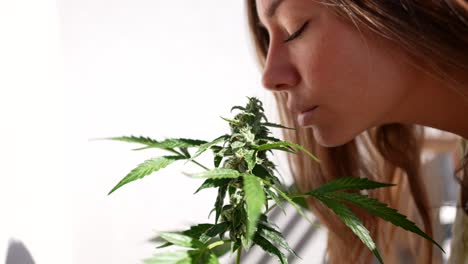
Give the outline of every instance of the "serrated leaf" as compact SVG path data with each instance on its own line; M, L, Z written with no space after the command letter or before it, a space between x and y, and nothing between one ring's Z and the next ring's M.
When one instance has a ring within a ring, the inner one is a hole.
M253 244L253 240L249 239L244 235L242 235L241 238L242 245L244 250L247 251L249 251Z
M266 143L268 144L263 144L259 146L252 146L255 148L259 151L269 151L273 154L272 150L278 150L287 152L295 154L297 154L297 153L293 148L285 146L282 146L276 143Z
M182 148L197 147L201 145L206 144L207 142L203 140L199 140L182 138L170 138L162 141L149 144L148 143L146 148L156 148L165 149Z
M109 195L122 186L138 179L140 179L148 175L165 167L178 160L185 159L185 157L181 156L163 156L161 157L153 158L145 161L134 169L121 180L108 194Z
M260 124L266 126L270 127L281 128L285 129L296 130L295 128L291 128L278 124L267 122L263 123Z
M181 234L192 237L192 238L199 239L200 235L214 225L212 224L202 223L204 224L198 224L190 227L188 230L182 231ZM163 243L165 240L160 237L160 235L158 235L150 239L150 242ZM180 233L179 231L171 231L169 232L165 232L168 233ZM164 244L164 245L158 247L156 248L160 248L168 246L169 245ZM166 244L172 245L172 243L168 243Z
M231 148L235 149L243 147L245 144L245 142L240 141L236 141L234 142L230 145L231 147Z
M156 247L158 249L164 248L169 246L174 245L172 243L168 242L165 243L161 245Z
M212 146L210 147L214 154L216 154L224 148L220 146Z
M255 139L255 135L252 133L251 128L252 127L248 126L244 128L242 128L240 129L240 133L246 142L253 144Z
M265 187L264 189L268 196L270 196L278 207L283 211L284 215L286 215L286 213L281 201L277 195L272 191L268 188Z
M218 222L219 217L221 214L224 203L224 198L226 194L227 190L227 186L221 186L218 190L218 194L217 198L215 202L215 213L216 211L215 220L215 224L219 223Z
M210 250L207 250L203 252L203 253L200 257L196 262L198 264L219 264L219 261L217 256ZM193 264L193 263L194 262L190 263Z
M220 179L233 178L237 178L241 176L240 172L236 170L224 168L216 168L211 170L200 173L193 176L195 178L201 178Z
M152 139L148 137L144 137L142 136L138 137L131 135L132 136L113 137L109 138L105 138L103 139L110 140L121 141L125 142L142 144L146 145L150 145L155 143L159 143L159 141Z
M200 249L202 250L192 250L188 251L189 255L190 256L186 258L179 261L174 264L202 264L209 263L209 254L211 254L211 252L210 252L205 249Z
M295 251L291 248L281 233L271 229L267 228L260 228L259 230L259 234L263 237L271 242L276 244L290 252L293 256L299 257Z
M253 175L245 174L243 175L244 183L243 189L245 194L245 200L247 208L247 239L251 240L254 234L257 229L257 223L259 218L262 213L262 209L265 204L266 199L261 180L257 177Z
M215 168L219 168L219 164L221 164L221 162L223 159L223 157L221 156L215 156L213 160L213 164Z
M286 256L278 249L271 243L266 239L258 235L257 234L254 238L254 242L259 246L266 252L270 255L277 258L283 264L287 264L288 262Z
M237 120L235 120L227 118L221 117L222 119L230 123L235 125L239 125L241 123Z
M202 145L208 143L207 141L203 140L192 139L182 138L171 138L160 142L156 145L161 148L182 148L197 147Z
M157 141L148 137L139 136L141 137L129 136L125 136L121 137L105 138L107 139L132 143L136 143L146 145L145 147L139 148L134 150L139 150L151 148L171 149L177 147L181 148L194 147L207 143L206 141L193 139L179 138L172 138L161 141Z
M233 243L231 242L227 242L227 241L220 245L219 245L213 248L211 248L211 250L217 257L221 257L223 256L230 251L231 247ZM216 240L212 242L215 242L220 240Z
M399 226L406 230L410 231L419 235L430 241L436 245L445 253L445 252L441 246L429 236L417 227L415 223L407 219L407 217L401 214L396 210L392 208L388 207L388 205L380 202L378 200L371 198L366 195L355 194L355 193L338 192L327 194L326 196L333 199L337 199L343 201L353 204L365 209L370 213L383 219L397 226Z
M214 157L213 164L214 162L214 167L217 168L218 168L223 158L222 156L215 155Z
M230 111L232 112L234 109L238 109L242 111L243 111L247 110L243 107L241 106L233 106Z
M260 152L260 150L276 149L279 147L293 147L298 149L304 152L313 159L318 162L320 162L318 158L316 157L306 149L302 146L298 144L286 141L279 141L281 142L276 142L274 143L257 146L257 148Z
M380 263L384 263L371 236L369 232L359 219L349 208L337 201L330 199L323 195L317 195L316 198L318 199L334 212L343 222L347 226L351 229L353 233L357 235L364 244L372 251L379 261Z
M315 193L320 194L328 193L343 190L363 190L394 186L396 185L394 184L383 183L372 181L366 178L348 177L343 177L335 180L330 181L309 192L304 193L310 195L314 195Z
M245 229L247 225L247 223L245 222L247 219L247 211L246 213L247 207L245 202L233 208L233 215L231 223L231 227L236 228L240 228ZM244 210L241 209L243 208Z
M208 224L204 223L206 224L200 224L193 226L192 226L187 230L183 231L182 234L193 238L195 239L199 239L201 235L214 225L212 224Z
M228 184L230 181L230 179L207 179L196 191L194 194L195 194L204 189L209 188L213 188L222 186Z
M176 263L181 260L188 258L190 258L190 256L189 252L184 250L184 251L178 250L180 251L167 252L159 253L148 259L142 261L146 264L172 264Z
M252 171L256 164L256 150L247 150L244 154L244 159L247 163L249 172L250 171Z
M293 201L300 206L305 209L309 208L308 207L308 206L304 197L295 197L291 199L293 200Z
M275 186L268 183L266 184L268 185L274 189L278 194L280 196L293 206L300 215L309 222L312 226L316 226L316 223L315 223L308 218L299 205L292 200L288 195ZM264 182L265 184L265 181Z
M192 248L203 248L204 244L199 241L198 240L186 235L175 233L174 233L165 232L160 234L160 237L169 242L175 245Z
M209 263L208 258L210 253L205 250L190 250L188 251L164 252L156 255L152 258L144 260L144 264L202 264ZM216 263L215 261L211 263Z
M200 241L204 242L205 244L210 239L222 233L226 232L229 226L229 223L225 222L221 223L219 223L215 225L214 225L204 232L200 237Z
M277 232L281 232L278 230L280 230L278 226L273 222L269 220L265 214L263 214L260 216L259 223L261 226L262 224L262 228L265 228L276 231Z
M224 149L223 147L217 146L212 146L211 148L213 152L214 156L214 167L217 168L218 168L223 158L224 154L225 151L223 151Z
M247 111L247 112L242 113L241 116L245 117L246 116L250 116L255 118L257 116L255 114Z
M276 183L281 184L278 178L270 173L264 164L259 164L257 163L253 169L251 173L263 179L269 179ZM257 158L258 160L258 157Z
M232 243L231 244L231 253L236 252L241 246L241 242L238 240L237 240Z
M178 261L175 263L173 264L190 264L197 263L197 256L191 255L191 256Z
M186 158L190 158L191 157L190 152L189 152L187 147L180 147L179 149Z
M198 150L197 151L187 162L193 161L193 160L211 147L223 141L228 137L227 135L223 135L210 142L200 145Z
M273 142L280 142L281 140L277 138L273 137L266 136L268 137L264 137L263 139Z

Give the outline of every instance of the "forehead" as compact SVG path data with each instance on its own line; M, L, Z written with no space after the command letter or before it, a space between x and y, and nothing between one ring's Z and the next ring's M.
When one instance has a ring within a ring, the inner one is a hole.
M288 14L292 12L297 13L310 13L311 11L318 10L323 7L319 0L255 0L256 10L259 17L262 21L271 19L277 16L278 13L284 14Z
M285 0L255 0L256 2L257 11L259 15L268 17L272 16L275 12L278 7L283 3L281 2L285 2Z

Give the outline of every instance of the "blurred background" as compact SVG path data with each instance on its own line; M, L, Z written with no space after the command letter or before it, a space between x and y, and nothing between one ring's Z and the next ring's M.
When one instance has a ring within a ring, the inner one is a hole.
M0 178L0 264L7 258L9 248L24 248L33 263L107 263L120 264L137 263L155 253L155 245L148 242L158 231L178 230L196 223L207 222L216 194L209 189L192 196L202 181L187 178L181 172L198 172L197 168L178 163L150 176L125 186L108 197L109 190L132 169L145 160L163 154L157 150L131 151L138 146L127 143L92 139L119 136L145 136L160 140L169 137L185 137L210 140L228 131L227 123L220 116L231 117L230 106L246 104L246 96L256 96L264 101L267 114L277 121L271 96L261 87L260 74L248 34L243 1L139 0L41 0L0 1ZM325 230L314 233L314 242L301 255L305 263L322 263L326 238ZM291 184L284 156L274 156L286 184ZM293 245L300 245L307 225L296 221ZM452 145L439 150L436 142L435 152L429 153L428 160L448 151ZM210 165L212 156L201 156L200 162ZM449 206L444 222L450 224L452 212ZM247 263L276 263L259 257L257 261ZM450 159L439 161L448 166L445 171L452 169ZM289 221L283 219L279 225L286 228ZM273 131L277 137L280 131Z

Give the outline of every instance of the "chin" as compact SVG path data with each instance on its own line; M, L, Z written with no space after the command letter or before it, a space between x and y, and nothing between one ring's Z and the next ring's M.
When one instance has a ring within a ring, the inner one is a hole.
M325 130L319 128L313 127L313 131L314 137L318 144L322 146L323 147L338 147L344 145L349 142L353 140L355 137L355 135L347 135L344 133L333 133L333 131L323 131Z

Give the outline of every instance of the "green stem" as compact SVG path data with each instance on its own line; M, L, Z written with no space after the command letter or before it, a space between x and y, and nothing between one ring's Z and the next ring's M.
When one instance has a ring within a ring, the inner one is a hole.
M290 198L305 197L307 197L307 195L299 194L295 194L297 195L289 195ZM268 208L268 210L264 213L267 214L273 209L277 206L277 204L273 204L272 206ZM281 197L281 199L285 200L285 199Z
M310 195L300 194L289 194L291 195L287 195L291 198L296 198L303 197L307 197Z
M266 216L271 210L277 206L277 204L273 204L272 206L268 208L268 209L265 213Z
M210 169L201 164L194 160L190 161L192 162L206 170L210 170ZM173 149L166 149L169 151L173 153L181 156L185 156L185 155Z
M240 264L240 262L242 251L242 247L239 247L238 249L236 261L236 264Z
M206 248L211 249L218 246L222 245L226 243L233 242L230 240L222 240L214 242L207 246L209 247Z
M275 190L279 195L280 197L290 203L304 219L306 219L311 225L315 227L319 227L320 225L314 222L307 217L298 204L295 203L289 196L289 194L283 192L277 187L273 184L272 184L267 181L262 179L263 183L269 186ZM296 194L292 196L298 197L300 194Z
M191 161L196 164L206 170L210 170L210 169L201 164L194 160Z

